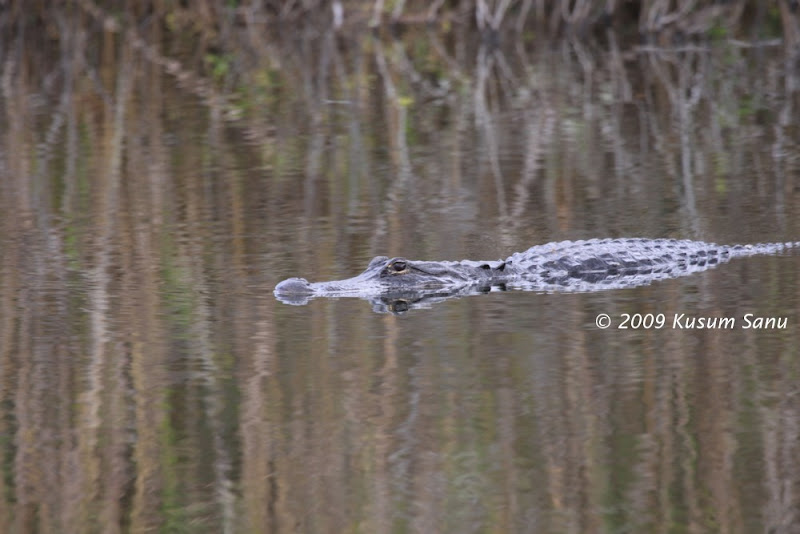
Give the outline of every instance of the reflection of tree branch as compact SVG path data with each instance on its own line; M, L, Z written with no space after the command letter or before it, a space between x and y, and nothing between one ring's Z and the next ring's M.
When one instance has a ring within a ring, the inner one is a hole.
M698 221L695 197L694 173L692 163L694 151L691 136L694 131L693 118L693 111L703 94L702 79L699 75L702 69L694 68L691 59L703 60L707 54L687 54L687 57L679 61L675 58L671 58L677 69L678 77L677 83L672 82L669 75L664 67L664 55L660 59L650 56L650 63L656 75L662 82L662 86L669 98L680 141L680 171L675 173L681 175L683 187L685 206L688 212L691 225L695 235L699 235ZM662 142L655 145L661 149L667 149L667 143ZM665 156L665 162L669 164L670 158Z
M522 6L520 10L520 14L516 22L516 32L521 36L531 8L532 0L524 0Z
M327 78L330 66L330 57L332 52L334 36L334 30L329 30L324 37L324 41L318 63L303 62L303 77L307 101L311 118L310 138L306 162L304 186L305 212L307 216L311 216L316 202L316 184L320 177L322 166L322 157L327 141L327 135L326 130L323 126L323 116L322 105L327 99Z
M370 27L375 28L380 25L383 11L384 0L375 0L375 3L373 7L373 14L369 24Z
M556 121L555 113L546 106L537 106L535 111L528 110L524 115L526 141L524 146L525 156L521 178L514 187L515 194L511 211L511 221L516 226L520 225L525 219L524 215L531 190L540 169L542 156L553 140Z
M384 87L389 115L394 111L396 123L394 131L390 130L389 135L392 140L391 147L391 154L397 165L397 179L393 181L386 197L386 207L381 214L396 213L397 205L402 196L402 192L407 189L412 176L411 166L406 136L407 120L407 106L405 102L401 102L386 61L383 47L380 40L373 40L375 48L375 62ZM375 249L378 241L382 238L387 226L387 221L382 217L375 225L373 236L372 248Z
M212 339L214 311L206 298L198 298L193 304L189 327L192 364L194 386L202 390L202 409L204 414L213 457L211 464L215 503L218 507L222 532L233 532L236 519L235 506L234 483L232 479L233 459L229 449L226 445L224 432L225 428L226 406L225 389L219 378L221 374L217 359L219 355ZM179 256L187 261L186 270L192 288L200 295L210 295L208 275L204 263L195 260L204 256L206 244L198 239L191 239L179 242L180 251ZM203 211L201 196L190 193L187 201L199 212ZM210 148L213 153L218 150L213 132L210 132Z
M98 499L97 489L103 487L102 460L96 453L103 436L103 415L102 410L106 387L106 372L112 352L113 338L109 324L113 321L112 312L111 271L112 257L118 245L115 241L119 224L118 218L122 175L123 151L127 131L126 120L133 82L133 72L129 69L118 69L113 114L107 124L106 140L99 152L100 158L105 165L100 182L97 201L96 224L99 234L94 246L96 253L94 264L89 274L89 316L92 341L88 366L88 386L83 398L82 429L79 447L85 460L85 476L82 489L91 501ZM123 45L121 63L126 64L130 59L131 51L129 46Z
M386 95L390 108L394 110L397 115L397 121L394 138L395 144L393 148L396 150L395 156L397 157L399 180L399 185L405 186L411 176L411 167L406 135L407 121L407 104L402 102L387 66L386 60L382 45L376 41L376 63L383 82Z
M396 0L391 17L393 23L399 20L402 14L405 4L405 0Z
M489 8L485 0L477 0L476 5L476 21L478 28L482 31L489 29L496 31L500 29L507 10L511 3L511 0L499 0L499 5L497 5L493 13Z
M445 0L435 0L431 5L426 16L426 19L429 23L434 21L437 15L440 8L444 4Z
M627 74L620 49L618 45L615 33L609 30L605 33L608 39L610 52L609 59L610 74L612 78L616 83L616 92L615 97L629 103L632 99L632 89Z
M444 62L448 67L451 77L461 81L467 81L469 76L462 67L447 51L441 42L439 35L434 32L428 32L428 36L432 47L437 54Z
M794 4L794 8L790 7L790 2L786 0L779 0L779 6L781 21L783 28L785 46L785 50L793 55L796 60L798 56L800 45L800 21L797 14L797 3Z
M774 140L771 153L776 180L776 208L783 218L785 214L785 204L784 200L785 194L791 191L796 185L788 182L793 175L786 166L792 161L789 155L793 155L795 168L800 170L800 157L797 150L798 142L792 139L791 134L786 134L796 128L794 106L794 98L784 98L782 106L777 115L777 120L773 126ZM784 84L786 93L796 92L800 85L800 76L796 69L786 69Z
M571 2L559 2L561 21L566 23L570 26L574 26L587 23L595 2L583 0L578 0L570 7ZM557 27L554 23L553 30L557 32ZM558 12L557 8L554 13Z
M502 173L499 165L498 142L491 114L488 105L488 86L490 79L490 75L494 61L494 55L489 52L486 46L481 46L478 54L475 81L475 86L473 98L476 126L483 134L490 167L494 180L499 212L504 218L508 212Z
M498 49L493 49L492 54L493 58L496 62L498 73L497 79L506 96L507 101L513 102L517 92L517 88L522 84L517 80L502 51Z
M435 99L446 97L449 89L449 85L437 86L431 83L415 69L413 62L409 59L403 42L398 40L394 42L394 57L397 64L397 70L404 75L416 86L420 88L427 93L430 98Z

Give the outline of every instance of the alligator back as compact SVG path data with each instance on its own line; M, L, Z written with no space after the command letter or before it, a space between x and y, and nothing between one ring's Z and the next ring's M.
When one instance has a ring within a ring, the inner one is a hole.
M590 281L593 274L603 278L618 275L665 274L656 278L679 276L703 270L734 257L764 254L776 254L791 248L797 248L800 243L775 243L727 246L687 240L629 238L625 239L595 239L583 241L566 241L534 246L523 252L515 253L506 260L523 278L554 279L577 277Z

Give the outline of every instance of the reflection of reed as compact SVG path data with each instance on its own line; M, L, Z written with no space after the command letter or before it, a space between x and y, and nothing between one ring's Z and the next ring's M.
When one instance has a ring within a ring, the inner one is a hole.
M474 103L474 114L478 129L484 136L483 145L487 151L486 155L494 182L499 214L503 217L508 215L507 202L505 196L505 185L499 163L498 148L498 141L492 117L489 111L490 96L488 92L488 83L490 79L495 79L490 74L494 66L496 54L500 53L494 49L488 50L484 45L479 48L475 80Z
M798 519L798 424L796 335L657 333L612 339L586 330L591 304L638 309L707 306L709 313L792 310L797 298L783 285L797 277L792 263L730 269L739 292L711 276L677 291L641 290L625 298L530 295L487 310L476 300L400 318L375 316L365 307L337 301L298 310L275 304L268 291L288 271L305 276L360 266L363 255L411 244L421 254L457 254L484 232L503 253L561 233L740 234L743 213L771 233L793 235L799 232L793 197L798 169L797 71L779 49L714 43L635 46L610 33L608 49L579 40L479 44L464 25L449 33L408 28L394 40L346 34L353 4L344 3L343 29L283 40L264 31L262 13L249 4L243 32L227 26L232 72L216 86L164 25L136 26L123 17L108 35L65 18L56 44L31 46L32 30L10 44L2 65L0 139L0 433L6 476L0 477L0 523L25 531L155 531L190 525L207 530L391 531L410 526L422 531L537 530L650 530L667 523L698 530L789 530ZM688 22L693 14L650 1L641 15L664 31ZM588 4L574 1L563 15L534 0L521 2L532 16L578 24ZM291 18L313 3L296 1L276 16ZM422 5L406 1L400 23ZM500 26L516 22L513 1ZM500 3L485 1L485 13L499 13ZM734 213L726 218L703 217L711 211ZM438 3L440 18L455 3Z
M692 224L691 235L697 237L700 233L697 224L697 211L694 193L695 189L693 165L694 156L691 138L697 131L693 119L698 104L703 96L704 84L700 83L707 66L705 54L687 52L685 57L662 56L656 61L651 61L653 71L659 79L670 101L673 116L680 141L680 169L673 171L680 176L683 187L684 205L687 211L687 221ZM673 81L668 70L678 70L678 79ZM667 149L667 142L657 142L656 147L662 150Z
M395 178L391 181L391 187L386 194L386 208L381 210L380 217L375 221L372 239L372 250L379 250L381 241L385 242L391 233L386 231L395 228L399 225L400 203L409 192L414 178L411 165L407 140L407 98L400 95L393 80L394 73L389 70L383 45L375 41L375 63L377 70L381 77L386 100L386 110L387 122L390 127L388 134L390 156L393 161Z
M116 470L122 467L116 458L123 453L117 447L126 447L125 443L117 442L102 448L103 432L109 432L107 416L116 421L123 406L106 400L110 398L123 402L118 396L123 390L123 384L110 378L116 374L112 371L125 363L120 360L122 351L111 326L114 312L111 282L111 271L115 256L121 254L118 245L119 227L117 215L120 210L120 193L122 176L123 150L129 101L132 88L132 73L126 69L119 69L117 77L112 112L103 128L104 140L98 163L99 179L95 217L99 233L93 247L96 252L92 268L88 274L89 284L89 321L92 342L87 366L88 386L81 396L82 430L78 437L83 471L81 512L82 522L95 515L100 524L118 524L120 510L114 505L124 493L124 479ZM123 62L130 61L130 47L122 46ZM112 424L110 435L112 439L118 436Z

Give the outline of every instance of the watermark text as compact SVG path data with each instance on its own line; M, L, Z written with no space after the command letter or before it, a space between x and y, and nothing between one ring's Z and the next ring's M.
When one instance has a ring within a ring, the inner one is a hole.
M739 317L727 317L694 315L686 313L665 314L661 313L622 313L614 316L604 313L596 315L595 322L596 326L601 329L613 328L622 330L651 329L696 330L768 329L779 330L788 328L788 317L761 316L751 313L747 313Z

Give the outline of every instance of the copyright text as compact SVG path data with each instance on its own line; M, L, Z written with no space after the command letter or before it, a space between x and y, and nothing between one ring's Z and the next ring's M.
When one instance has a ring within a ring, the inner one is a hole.
M616 317L602 313L596 316L596 326L601 329L612 327L619 329L660 329L669 328L677 330L705 329L710 330L753 329L786 329L788 325L788 319L784 317L766 317L748 313L740 317L729 317L697 316L684 313L668 314L657 313L633 314L623 313Z

